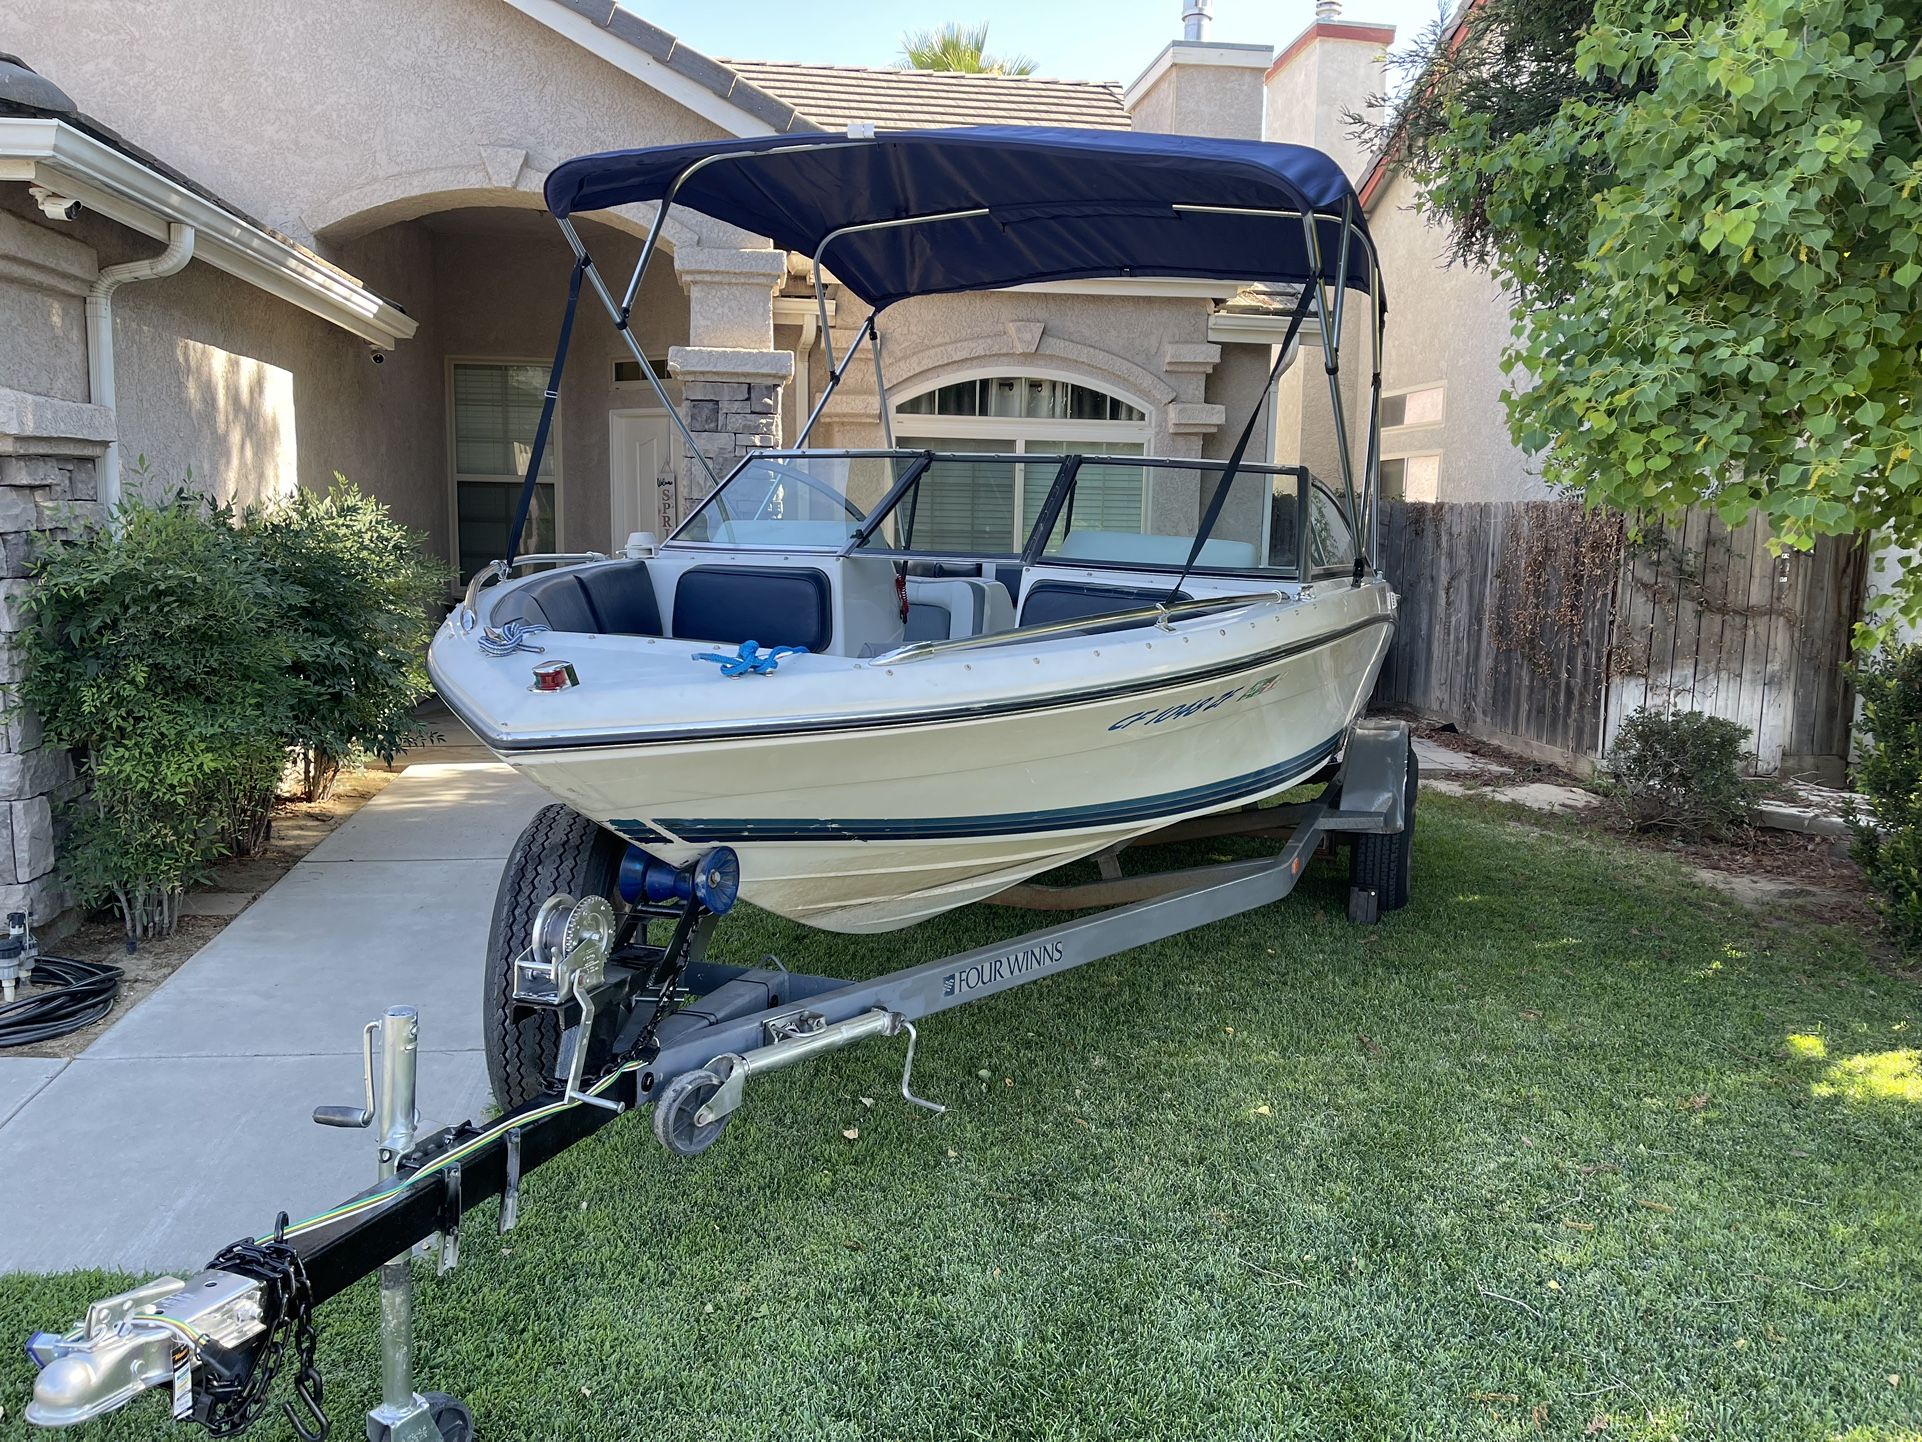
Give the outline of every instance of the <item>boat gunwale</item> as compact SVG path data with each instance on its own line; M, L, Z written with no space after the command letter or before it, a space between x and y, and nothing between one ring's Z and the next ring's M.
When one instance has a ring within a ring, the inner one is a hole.
M429 673L444 703L489 749L502 753L549 755L627 747L652 747L704 742L779 739L794 736L904 729L981 720L1040 711L1061 710L1223 678L1320 649L1378 625L1396 627L1399 614L1392 603L1381 610L1340 627L1253 653L1144 682L1130 679L1070 696L1050 694L983 703L861 716L796 717L777 722L734 723L669 730L586 731L510 737L482 727L447 685L430 650ZM872 667L874 658L861 664Z

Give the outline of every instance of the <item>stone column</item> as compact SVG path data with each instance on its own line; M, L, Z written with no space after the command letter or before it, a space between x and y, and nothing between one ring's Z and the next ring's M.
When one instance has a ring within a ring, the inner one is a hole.
M12 640L25 624L24 598L33 585L28 576L35 541L43 535L67 532L100 520L95 488L95 464L113 433L113 414L103 407L0 389L0 648L0 682L10 691L20 678L20 663ZM70 900L55 876L54 810L79 790L68 752L42 744L39 720L28 711L11 710L0 730L0 912L29 911L42 938L53 939L71 929Z
M683 386L683 409L696 444L717 479L724 477L747 451L781 444L780 393L794 371L793 354L773 349L773 295L786 277L786 254L772 250L684 247L675 253L675 270L689 297L689 343L669 350L669 371ZM692 452L686 452L676 518L683 517L711 489L712 481Z

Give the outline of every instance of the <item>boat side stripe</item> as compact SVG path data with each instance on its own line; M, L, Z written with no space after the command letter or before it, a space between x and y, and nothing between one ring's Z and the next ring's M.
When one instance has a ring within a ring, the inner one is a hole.
M441 697L462 721L496 752L535 751L561 752L619 746L641 746L744 739L776 739L792 735L912 727L1079 706L1224 678L1322 648L1377 625L1393 628L1397 623L1394 613L1371 615L1340 629L1249 656L1150 681L1132 681L1070 695L1050 695L1010 701L918 711L801 720L776 725L756 724L617 733L582 733L504 738L489 734L478 716L473 715L444 688Z
M1338 733L1305 753L1254 772L1172 792L1092 805L981 816L851 819L734 818L654 818L654 824L687 842L772 842L777 841L951 839L1024 833L1082 830L1154 819L1217 806L1273 790L1313 769L1337 751L1343 733Z

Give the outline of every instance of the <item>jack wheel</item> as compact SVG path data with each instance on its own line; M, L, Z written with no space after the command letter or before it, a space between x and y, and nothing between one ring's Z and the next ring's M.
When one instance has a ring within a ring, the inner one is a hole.
M461 1402L446 1394L431 1392L422 1395L428 1406L430 1417L443 1442L472 1442L474 1434L474 1423L471 1411Z
M698 1069L677 1076L663 1088L654 1103L652 1126L657 1140L673 1154L683 1157L697 1156L718 1140L729 1119L725 1117L702 1125L696 1121L696 1114L720 1089L723 1080L711 1070Z

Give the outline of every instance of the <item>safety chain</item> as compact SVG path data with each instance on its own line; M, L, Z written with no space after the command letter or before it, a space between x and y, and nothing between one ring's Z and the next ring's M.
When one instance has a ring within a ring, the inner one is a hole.
M205 1406L198 1419L213 1438L233 1437L251 1427L266 1407L291 1341L295 1360L294 1393L313 1421L311 1426L297 1413L293 1400L282 1403L289 1423L303 1442L324 1442L332 1427L322 1408L323 1383L316 1361L317 1335L313 1320L313 1296L302 1257L283 1237L288 1215L281 1213L272 1241L241 1240L228 1245L210 1262L210 1268L253 1278L262 1285L261 1306L267 1336L252 1366L234 1380L216 1380L209 1374L204 1382Z

